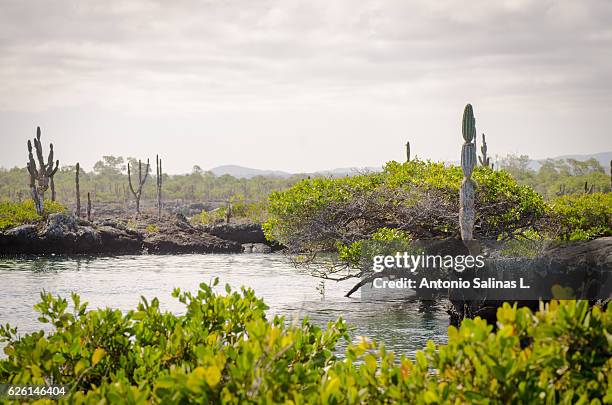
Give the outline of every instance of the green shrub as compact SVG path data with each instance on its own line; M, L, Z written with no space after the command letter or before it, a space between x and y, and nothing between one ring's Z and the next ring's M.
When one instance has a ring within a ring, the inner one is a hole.
M232 198L231 215L231 221L238 222L262 223L267 217L267 204L264 202L246 202L243 196L239 196ZM203 210L200 214L197 214L192 217L191 221L196 224L213 225L226 222L227 206L223 206L210 211Z
M0 203L0 230L3 230L18 226L27 223L33 223L43 220L42 216L37 214L33 200L27 200L21 203L3 202ZM58 203L47 199L44 203L44 214L46 215L65 211L65 207Z
M126 313L110 309L87 310L76 294L72 294L73 308L69 312L67 300L44 294L35 308L41 314L39 321L53 324L52 333L37 332L20 336L8 325L0 327L0 340L6 341L5 358L0 360L0 381L16 384L67 384L72 387L71 396L61 399L65 403L282 403L300 404L415 403L609 403L612 398L612 305L604 312L598 307L589 308L587 302L563 301L543 305L538 313L506 304L498 310L497 330L479 318L464 321L459 329L449 327L447 344L437 346L431 342L413 360L395 355L365 338L348 346L342 360L335 355L336 344L347 337L347 325L340 319L323 330L307 322L287 324L281 317L266 320L264 303L250 289L219 295L203 283L196 295L175 290L173 295L186 305L185 315L177 315L160 311L158 299L148 302L143 298L137 309Z
M160 229L158 225L156 224L148 224L145 229L147 233L152 234L154 234L159 233Z
M204 210L199 214L194 215L191 219L191 222L197 224L209 225L213 225L221 223L225 221L226 212L226 208L222 207L209 211Z
M447 167L442 163L426 162L416 160L405 163L390 162L385 165L383 172L336 179L318 178L302 180L287 190L270 194L269 207L269 219L263 226L268 238L279 242L293 251L301 252L334 251L340 242L345 245L369 239L380 228L395 228L406 232L416 239L456 237L459 233L458 217L459 205L459 189L463 176L460 168L456 166ZM527 186L520 186L508 173L478 166L472 177L478 183L476 199L476 237L493 239L510 236L536 226L541 218L545 217L548 209L542 197Z
M612 236L612 193L593 193L589 194L568 195L563 196L552 201L551 206L554 232L563 239L570 240L581 240L590 239L607 236Z

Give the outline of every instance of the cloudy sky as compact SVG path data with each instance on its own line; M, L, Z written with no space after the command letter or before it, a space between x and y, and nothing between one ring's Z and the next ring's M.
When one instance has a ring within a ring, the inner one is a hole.
M466 102L474 104L479 134L485 131L492 154L524 153L536 158L573 153L612 151L612 2L607 0L577 1L518 0L506 1L465 1L294 0L52 1L0 0L0 167L25 166L27 138L34 135L37 124L42 127L44 140L55 144L57 156L65 165L80 161L87 169L104 154L154 158L160 152L170 173L188 172L195 163L204 168L225 164L303 172L345 166L376 166L390 159L403 160L406 139L418 156L438 160L458 160L461 141L459 121Z

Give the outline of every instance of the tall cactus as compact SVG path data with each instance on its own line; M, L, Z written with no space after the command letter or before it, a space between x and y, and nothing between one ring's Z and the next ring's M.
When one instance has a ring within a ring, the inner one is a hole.
M408 141L406 144L406 148L407 162L410 162L411 152L410 146L410 142Z
M139 176L138 181L138 185L137 192L134 188L132 184L130 165L128 162L128 175L129 187L136 200L136 212L140 214L140 199L142 195L142 190L147 178L149 170L150 165L149 164L149 159L147 159L146 167L144 176L143 178L142 171L142 164L140 160L138 162L138 174Z
M467 104L464 110L462 125L462 133L464 141L461 153L461 165L464 177L460 190L460 209L459 216L461 236L462 240L470 242L473 238L473 232L475 220L475 184L471 177L476 161L476 145L472 142L475 138L476 134L475 120L471 104Z
M490 159L487 154L488 147L486 141L485 135L483 132L482 137L481 154L483 155L478 157L481 166L490 167L492 168L492 164L490 163Z
M157 154L156 157L156 179L157 197L158 219L162 220L161 219L162 199L162 161Z
M27 145L28 149L29 159L27 166L30 178L29 184L32 197L34 201L37 213L42 216L44 209L44 193L49 188L50 180L52 185L52 197L55 197L53 178L59 167L59 160L56 161L54 166L53 158L54 152L52 142L50 145L50 151L46 163L44 160L42 148L40 127L37 127L37 133L34 139L34 148L38 162L38 169L33 155L32 142L28 140Z

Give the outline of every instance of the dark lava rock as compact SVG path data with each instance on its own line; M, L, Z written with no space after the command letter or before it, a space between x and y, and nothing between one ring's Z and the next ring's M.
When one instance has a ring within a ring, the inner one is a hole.
M136 229L130 229L122 219L107 219L93 223L63 213L50 215L46 221L36 224L23 225L0 233L0 255L5 254L140 254L144 252L156 254L205 253L239 253L243 250L240 243L224 240L205 233L189 224L183 216L166 218L160 221L153 217L141 216L132 220L137 224Z
M242 244L255 243L266 244L267 242L262 228L260 224L251 223L249 224L222 224L211 226L204 226L203 230L208 233L223 239L237 242Z
M241 245L235 242L223 240L214 236L203 233L191 232L180 232L172 234L162 233L157 233L146 237L143 244L149 253L158 254L191 253L240 253L242 249Z
M113 254L130 253L140 253L142 249L142 236L136 233L130 233L124 230L108 226L96 226L86 221L78 220L73 216L61 213L51 215L44 223L27 225L23 225L9 230L0 234L0 254L90 254L109 253Z

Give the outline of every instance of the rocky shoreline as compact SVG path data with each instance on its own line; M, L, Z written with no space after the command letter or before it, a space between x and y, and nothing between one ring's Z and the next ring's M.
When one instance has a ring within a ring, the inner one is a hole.
M120 217L103 219L90 222L64 213L50 215L44 222L23 225L0 232L0 255L37 254L94 254L111 255L134 254L175 254L198 253L268 253L280 248L268 243L259 224L226 224L215 226L194 226L181 214L164 216L160 221L152 215L141 214L137 217Z

